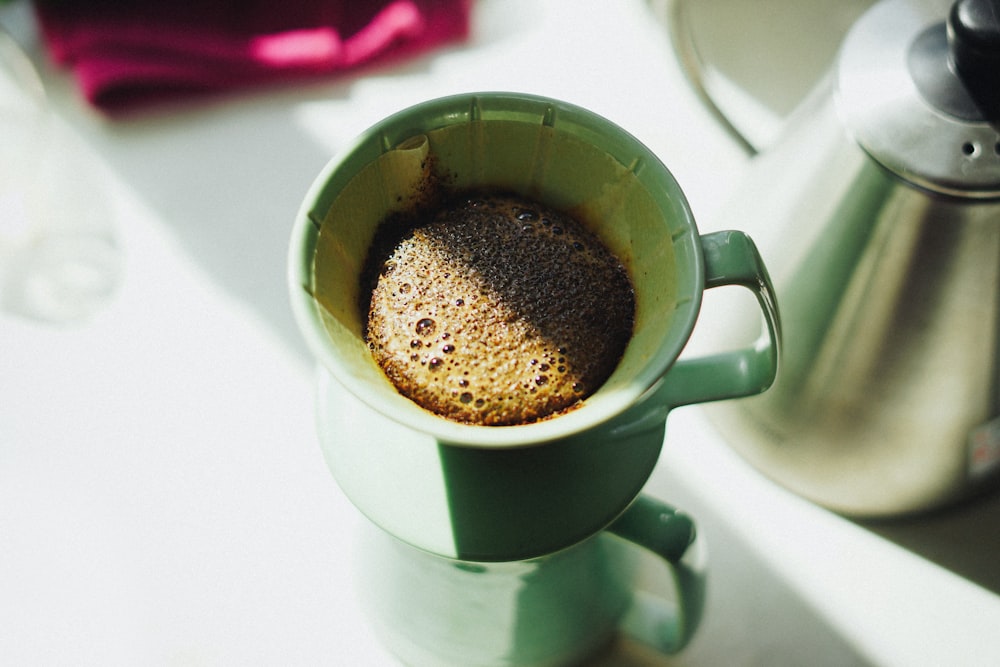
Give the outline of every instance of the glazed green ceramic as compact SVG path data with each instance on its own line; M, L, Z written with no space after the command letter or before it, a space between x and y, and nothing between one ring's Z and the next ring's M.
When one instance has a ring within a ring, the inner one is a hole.
M558 101L520 94L486 93L438 99L404 110L378 123L327 165L308 192L295 224L290 261L291 300L297 321L322 368L319 413L325 453L338 482L364 513L389 532L421 548L447 556L492 561L533 557L576 543L612 522L635 497L658 459L667 411L679 405L758 393L771 384L776 368L777 319L767 274L751 241L739 231L700 236L681 188L657 157L624 130L589 111ZM615 373L583 406L557 418L526 425L489 428L456 423L427 412L398 393L373 361L363 339L358 300L358 275L374 231L388 211L409 206L431 162L454 178L456 187L489 186L516 191L578 213L629 268L637 294L636 330ZM705 287L742 284L758 294L771 335L759 346L705 359L676 360L693 330Z
M318 404L320 439L327 463L344 492L375 525L417 550L457 562L508 563L542 558L588 541L626 514L657 463L669 410L680 405L756 394L770 386L776 371L778 324L769 278L751 239L738 231L699 235L684 195L668 170L646 147L616 125L584 109L550 99L511 93L483 93L442 98L404 110L378 123L338 155L314 181L295 222L288 273L294 313L313 353L320 361ZM363 339L361 313L358 306L359 274L377 225L388 213L414 206L429 178L456 188L494 188L513 191L574 214L620 258L631 274L636 296L635 331L616 370L597 392L566 414L532 424L492 427L456 423L426 411L399 394L374 362ZM724 285L744 285L758 297L768 334L755 346L711 357L677 360L695 325L704 289ZM642 545L646 534L629 537Z
M619 630L664 653L675 653L687 643L701 616L705 584L703 554L694 540L695 528L690 518L655 500L642 495L610 529L553 554L524 561L481 563L448 559L419 550L373 527L363 534L359 582L360 593L379 638L410 667L539 667L573 664L605 646ZM636 591L642 564L636 544L657 557L666 572L669 591Z

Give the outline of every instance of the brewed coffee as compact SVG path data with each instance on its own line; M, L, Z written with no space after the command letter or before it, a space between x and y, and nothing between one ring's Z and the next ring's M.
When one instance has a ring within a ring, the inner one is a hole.
M628 272L596 236L568 214L511 194L466 193L430 211L384 221L368 259L367 281L370 289L362 289L367 326L366 339L377 363L401 393L428 410L458 422L496 426L530 423L570 409L601 386L615 368L632 334L635 300Z

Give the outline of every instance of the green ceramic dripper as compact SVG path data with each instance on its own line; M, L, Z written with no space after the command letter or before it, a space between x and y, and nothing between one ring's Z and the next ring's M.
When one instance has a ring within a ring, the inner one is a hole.
M756 394L769 387L775 375L779 324L769 278L752 241L739 231L699 235L684 195L665 166L637 140L607 120L574 105L522 94L485 93L442 98L402 111L374 126L327 166L310 189L296 222L290 257L292 309L321 366L318 410L322 449L342 490L374 524L415 551L458 563L537 563L588 544L606 528L656 553L673 569L680 599L676 626L660 646L676 651L690 638L700 610L702 570L682 559L695 534L690 519L653 500L637 497L657 462L669 410L680 405ZM358 306L359 276L376 228L389 212L407 209L423 197L428 183L446 183L450 189L493 188L518 193L576 215L621 259L631 274L637 298L634 334L613 376L577 409L551 419L518 426L488 427L455 423L424 410L398 393L373 361L363 339L361 313ZM757 295L768 331L757 345L705 358L677 360L694 327L705 288L740 284ZM525 647L512 645L482 661L464 655L465 664L558 664L565 653L552 638L555 662L522 659ZM614 622L587 631L592 636L606 636ZM423 632L393 645L413 646ZM415 606L418 593L397 591ZM403 633L397 615L390 632ZM529 613L515 605L512 615ZM396 608L386 601L378 609Z

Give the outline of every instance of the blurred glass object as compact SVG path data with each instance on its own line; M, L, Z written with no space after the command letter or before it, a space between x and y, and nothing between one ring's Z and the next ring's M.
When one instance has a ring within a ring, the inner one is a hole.
M107 303L115 291L120 277L121 257L108 200L93 165L87 165L85 153L66 137L59 136L41 81L33 65L16 41L0 26L0 206L0 307L6 312L49 323L67 324L87 318Z

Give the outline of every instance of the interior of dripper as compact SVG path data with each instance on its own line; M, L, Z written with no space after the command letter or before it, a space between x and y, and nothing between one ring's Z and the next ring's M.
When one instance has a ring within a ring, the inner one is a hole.
M331 346L323 364L353 393L388 416L438 434L440 439L465 444L496 445L527 444L570 431L603 421L627 407L660 379L686 342L698 306L693 231L689 211L677 184L645 147L603 119L588 115L586 124L551 103L529 113L490 115L489 110L473 106L466 117L452 115L440 126L399 132L377 131L337 164L309 216L319 226L309 287ZM360 276L377 227L391 213L407 210L427 200L429 188L455 191L491 189L516 193L571 214L597 235L628 269L637 295L634 333L615 372L586 402L587 410L578 409L554 419L521 426L484 428L445 422L398 394L372 358L363 337L363 316L359 304ZM486 435L482 431L507 431L518 428L518 436ZM333 177L346 171L352 175L341 183ZM373 141L379 153L371 158Z

